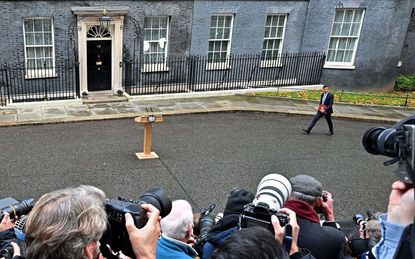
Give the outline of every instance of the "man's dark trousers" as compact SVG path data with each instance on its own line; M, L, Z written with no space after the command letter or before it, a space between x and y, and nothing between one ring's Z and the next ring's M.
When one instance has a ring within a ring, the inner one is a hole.
M331 117L331 113L327 112L325 114L319 111L318 110L313 120L309 126L308 128L309 132L315 125L320 118L324 116L326 118L329 129L329 132L333 133L333 126Z

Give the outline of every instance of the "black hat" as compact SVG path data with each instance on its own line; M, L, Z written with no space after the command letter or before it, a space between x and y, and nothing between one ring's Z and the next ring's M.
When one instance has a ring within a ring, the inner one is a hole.
M233 189L230 194L224 211L224 216L231 214L238 214L242 213L244 209L244 205L251 203L255 198L255 195L251 192L244 189Z

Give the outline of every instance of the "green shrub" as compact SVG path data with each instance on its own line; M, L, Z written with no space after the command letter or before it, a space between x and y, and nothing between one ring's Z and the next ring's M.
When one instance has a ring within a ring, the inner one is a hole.
M395 85L394 90L397 91L415 91L415 75L398 75Z

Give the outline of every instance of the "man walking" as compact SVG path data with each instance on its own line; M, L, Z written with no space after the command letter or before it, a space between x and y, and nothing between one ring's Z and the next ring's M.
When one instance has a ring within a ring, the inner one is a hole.
M313 120L307 129L302 129L304 130L302 131L309 135L312 129L320 118L324 116L326 118L329 129L329 131L325 134L328 135L333 135L333 126L331 118L331 115L333 112L334 95L329 92L329 86L325 85L324 84L322 91L323 93L321 94L320 103L318 110Z

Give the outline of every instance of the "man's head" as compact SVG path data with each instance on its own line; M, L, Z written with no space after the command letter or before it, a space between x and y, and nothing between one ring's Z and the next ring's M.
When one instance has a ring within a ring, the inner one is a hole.
M96 187L83 185L76 188L68 188L56 191L43 195L35 205L28 218L25 238L28 258L36 259L41 258L96 258L99 254L99 241L107 227L107 217L104 207L105 193Z
M177 200L172 202L172 209L170 213L160 221L161 229L162 234L174 239L186 242L190 239L193 233L193 214L191 205L187 201L183 200Z
M318 180L311 176L307 175L298 175L289 179L292 185L292 192L290 198L298 199L306 202L311 205L315 205L317 201L322 196L323 192L322 184Z
M328 85L324 85L322 89L323 93L325 93L329 92L329 86Z
M270 231L262 227L252 227L250 228L241 229L224 240L214 252L211 258L214 259L255 259L259 258L264 259L274 259L289 258L289 257L283 248L280 243L278 243Z

